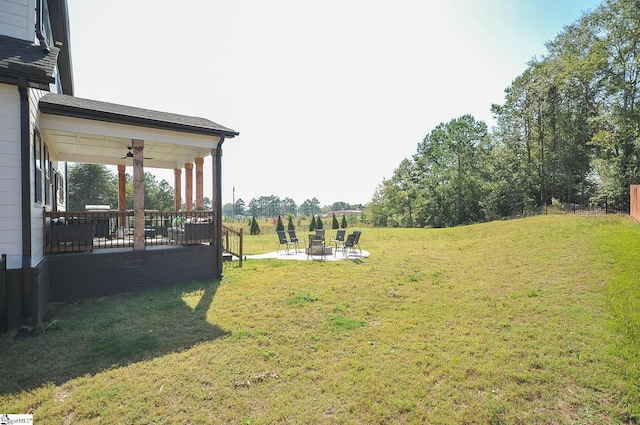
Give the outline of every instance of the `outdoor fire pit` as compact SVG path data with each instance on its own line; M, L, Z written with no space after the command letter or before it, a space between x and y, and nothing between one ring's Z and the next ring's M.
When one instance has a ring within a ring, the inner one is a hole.
M323 251L323 247L321 246L314 246L310 248L308 246L304 252L308 255L322 255ZM324 246L324 255L332 255L332 247L330 246Z

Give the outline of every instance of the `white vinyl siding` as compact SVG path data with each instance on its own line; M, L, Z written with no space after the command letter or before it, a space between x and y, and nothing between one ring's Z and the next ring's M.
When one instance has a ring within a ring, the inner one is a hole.
M31 198L32 255L31 262L32 266L38 264L42 259L44 255L43 242L44 244L43 223L44 210L50 211L55 208L58 210L66 210L66 200L60 197L66 194L67 186L67 182L65 181L64 162L59 162L54 151L49 146L44 136L40 131L43 149L42 162L42 181L41 185L43 192L40 202L35 202L35 165L33 159L30 160ZM30 152L33 152L34 137L35 129L40 127L38 104L39 99L48 92L36 89L31 89L29 98L30 108ZM47 145L48 157L45 158L44 152ZM45 173L48 168L50 179L46 178ZM44 161L49 159L49 164L45 165ZM55 174L59 177L56 182ZM62 193L58 192L62 189ZM48 195L44 193L48 191Z
M30 164L31 194L32 205L31 216L31 239L32 247L31 266L37 265L42 259L44 255L43 212L45 196L43 192L42 198L42 202L34 202L35 194L34 190L35 184L35 176L34 161L30 159ZM29 95L30 127L30 152L33 152L34 134L34 129L39 126L38 100L48 92L36 89L29 89ZM45 168L43 164L42 171L44 173ZM44 154L41 160L45 161ZM43 180L42 185L43 189L45 188ZM42 137L43 145L46 143Z
M35 32L34 28L35 22L35 0L2 0L0 3L0 34L29 41L35 41Z
M21 224L21 160L20 125L20 97L16 86L0 84L0 216L0 254L7 254L8 268L20 268L22 263Z
M20 98L17 86L4 84L0 84L0 254L5 253L8 258L8 268L13 269L22 267L22 230L21 149L20 118ZM29 88L30 155L29 165L31 219L31 266L37 265L44 257L43 242L43 209L46 205L42 202L35 202L35 173L33 157L34 130L38 124L39 114L37 108L38 100L47 92ZM58 163L53 152L49 151L52 166L58 173L60 179L64 179L64 163ZM53 204L53 197L58 195L53 187L49 203ZM58 209L64 209L64 202L58 202ZM66 181L62 184L66 192ZM51 205L46 207L50 209Z

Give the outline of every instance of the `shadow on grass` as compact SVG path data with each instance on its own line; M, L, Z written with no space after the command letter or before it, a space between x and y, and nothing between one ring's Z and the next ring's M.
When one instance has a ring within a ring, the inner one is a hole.
M38 328L32 337L21 339L16 342L7 334L0 339L0 394L7 394L35 389L46 384L61 384L71 379L89 374L95 374L107 369L123 366L191 348L199 343L223 337L229 333L207 321L207 313L221 282L209 282L187 283L174 286L124 294L111 297L62 305L50 312L51 321L47 325Z

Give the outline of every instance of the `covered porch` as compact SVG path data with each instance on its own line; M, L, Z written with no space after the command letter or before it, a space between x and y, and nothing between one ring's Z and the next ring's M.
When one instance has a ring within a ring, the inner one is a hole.
M97 290L107 284L118 286L117 281L126 278L128 287L145 284L130 279L160 283L188 279L218 277L222 275L222 264L229 240L230 229L222 228L221 167L222 146L225 140L237 136L237 132L206 119L161 112L49 93L39 100L39 128L53 158L59 161L113 165L118 168L118 208L102 211L64 211L54 208L43 212L43 252L48 263L52 302L70 297L101 294L105 291L84 291L57 297L68 289L60 290L62 283L87 280L87 266L102 271L93 285ZM144 168L174 169L175 210L167 212L145 210L144 201ZM203 165L205 160L212 161L211 192L212 211L204 211L204 184ZM128 165L133 168L133 210L125 210L125 169ZM90 258L95 249L115 257ZM163 247L178 249L181 253L168 255ZM193 263L190 258L198 258L198 264ZM181 209L183 193L185 208ZM59 253L70 253L62 256L54 255ZM181 181L184 170L184 187ZM184 249L191 251L188 256Z

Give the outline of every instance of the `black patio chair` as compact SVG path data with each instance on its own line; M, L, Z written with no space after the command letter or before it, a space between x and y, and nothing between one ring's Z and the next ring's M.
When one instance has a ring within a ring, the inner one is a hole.
M353 232L355 235L355 239L353 245L354 245L353 247L354 249L357 245L359 252L360 250L360 254L362 254L362 251L359 243L362 232L358 230Z
M288 234L289 234L289 238L292 244L295 244L296 248L296 254L299 250L299 242L300 242L295 232L295 230L287 230Z
M277 251L278 254L281 245L286 245L286 253L289 254L289 246L297 244L289 241L288 242L286 235L284 231L278 231L276 232L278 235L279 239L279 243Z
M351 252L355 252L355 247L357 246L361 256L362 255L362 251L360 247L359 241L362 231L355 231L348 236L342 246L343 255L347 256L347 248Z
M325 229L316 229L315 234L317 236L321 236L321 237L324 242L325 238Z
M338 229L336 233L335 239L332 239L330 242L335 245L335 250L337 251L341 246L345 240L346 229Z

